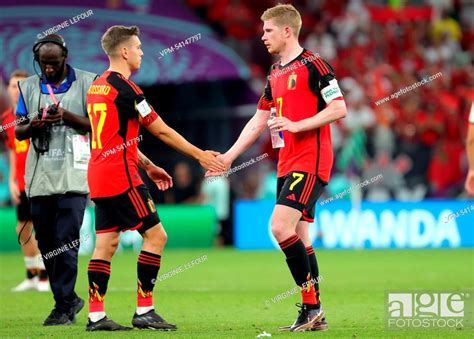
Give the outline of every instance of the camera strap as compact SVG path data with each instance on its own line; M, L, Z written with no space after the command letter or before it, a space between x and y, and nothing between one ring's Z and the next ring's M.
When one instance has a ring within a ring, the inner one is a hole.
M57 107L59 106L59 102L57 99L51 86L48 82L46 85L46 86L51 99L53 102ZM42 117L43 120L46 117L48 109L48 107L44 107L46 108L43 108Z

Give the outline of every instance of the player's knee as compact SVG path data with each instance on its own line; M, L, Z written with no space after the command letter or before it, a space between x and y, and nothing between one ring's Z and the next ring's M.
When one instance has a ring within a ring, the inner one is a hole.
M161 228L160 232L157 232L157 235L154 237L153 238L154 245L159 246L164 246L167 242L168 238L167 234L163 228Z
M164 244L166 244L168 239L167 233L163 230L163 231L161 235L161 242Z
M95 252L101 256L110 257L114 254L118 246L119 242L119 238L117 237L118 238L105 242L96 241L96 245Z
M287 238L289 231L288 233L288 228L286 224L280 220L276 219L272 219L271 227L272 233L277 240L278 242L282 241Z
M164 247L168 239L167 233L166 232L162 226L159 226L159 228L154 228L144 234L144 242L156 248L159 247Z

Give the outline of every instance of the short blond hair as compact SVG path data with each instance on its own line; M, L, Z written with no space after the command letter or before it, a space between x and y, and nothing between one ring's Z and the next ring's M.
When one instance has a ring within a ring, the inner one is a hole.
M140 32L138 26L131 26L127 27L127 26L116 25L109 27L102 37L101 42L102 47L105 52L108 56L116 56L117 48L119 45L126 41L133 36L139 36Z
M280 27L287 26L291 27L295 37L298 38L302 24L302 20L300 14L297 9L293 6L289 4L279 4L268 9L262 14L261 19L263 21L273 19L275 24Z

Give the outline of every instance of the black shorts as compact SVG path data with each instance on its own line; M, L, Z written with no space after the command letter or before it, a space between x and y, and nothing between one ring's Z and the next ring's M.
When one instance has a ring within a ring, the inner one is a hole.
M21 222L29 221L32 219L31 216L31 212L29 202L25 191L20 192L20 203L16 207L17 220Z
M148 188L144 185L140 185L121 194L113 197L99 198L92 199L95 204L95 220L96 234L111 232L117 232L129 230L136 230L141 234L160 222L154 203L149 193Z
M288 206L298 210L302 212L301 220L310 222L314 222L315 210L315 205L317 200L323 192L324 188L327 184L320 180L316 175L305 172L293 171L284 176L277 179L277 200L276 204Z

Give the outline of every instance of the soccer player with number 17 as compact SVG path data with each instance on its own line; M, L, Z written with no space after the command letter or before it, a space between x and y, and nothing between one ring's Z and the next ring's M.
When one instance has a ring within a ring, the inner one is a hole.
M333 162L333 155L329 124L346 116L346 107L333 70L329 64L323 60L318 55L306 50L299 45L298 36L302 24L300 14L293 6L280 4L265 11L261 18L264 23L262 39L270 54L278 54L280 61L271 66L266 87L258 105L256 113L246 125L235 143L225 154L218 156L227 167L253 144L268 126L272 132L272 142L275 132L280 132L284 141L276 144L280 147L278 167L277 201L273 213L271 221L272 232L285 255L288 266L296 284L301 287L302 301L297 319L292 325L281 327L280 330L298 332L309 330L324 330L328 328L320 300L318 263L309 237L308 225L314 220L316 202L328 182ZM276 110L276 117L269 119L272 110ZM220 174L213 172L206 172L207 176Z
M143 169L160 190L165 190L172 186L172 178L161 168L155 165L139 151L136 143L104 158L102 153L137 139L140 125L164 142L184 154L197 160L206 170L223 171L226 167L214 157L219 153L211 151L204 151L191 144L173 129L166 125L155 110L148 103L141 89L134 83L128 79L134 71L139 70L143 53L140 40L138 27L111 26L102 37L102 46L110 61L110 67L90 86L87 97L87 109L91 123L92 131L91 158L89 162L88 176L91 198L95 204L96 245L88 267L89 291L89 315L86 331L109 331L128 330L132 328L117 324L106 316L104 302L111 270L111 260L118 246L120 231L137 230L144 239L143 247L138 257L137 268L137 308L132 320L132 326L142 329L167 330L176 330L177 326L167 322L154 311L153 292L161 262L161 256L167 237L147 188L143 183L138 172L138 167Z

